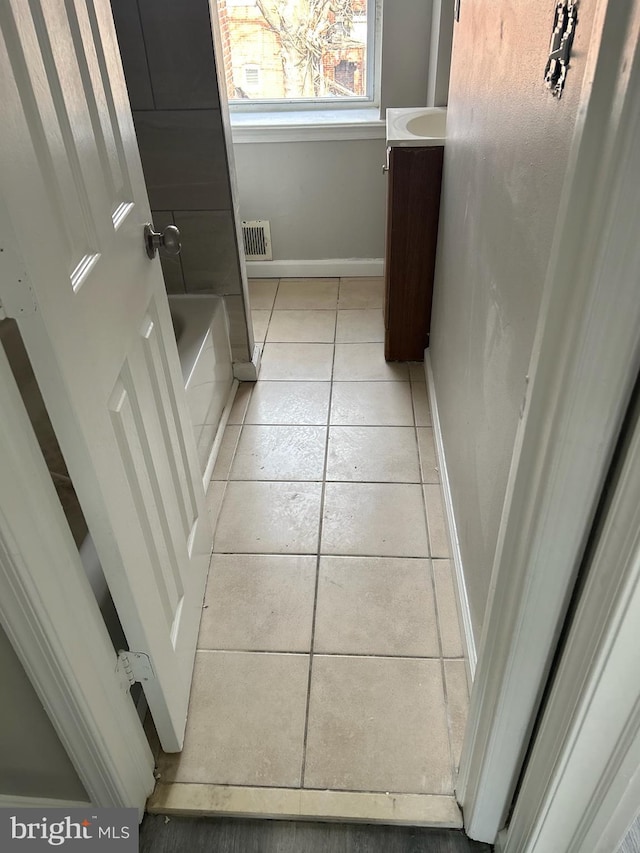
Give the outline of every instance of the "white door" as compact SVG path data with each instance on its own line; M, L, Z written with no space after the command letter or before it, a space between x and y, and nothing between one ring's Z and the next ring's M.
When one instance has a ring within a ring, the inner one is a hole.
M4 0L0 5L0 101L3 110L0 137L0 187L5 213L0 219L0 298L7 313L17 319L101 561L131 650L148 655L155 675L143 685L164 750L181 750L211 538L202 485L159 261L146 257L142 233L150 212L108 0Z

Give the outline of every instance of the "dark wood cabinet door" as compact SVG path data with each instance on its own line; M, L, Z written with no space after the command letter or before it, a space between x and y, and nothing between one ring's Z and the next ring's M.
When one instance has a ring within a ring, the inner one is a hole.
M391 148L388 177L386 254L385 259L385 359L392 361L423 360L424 349L428 347L438 225L444 147Z

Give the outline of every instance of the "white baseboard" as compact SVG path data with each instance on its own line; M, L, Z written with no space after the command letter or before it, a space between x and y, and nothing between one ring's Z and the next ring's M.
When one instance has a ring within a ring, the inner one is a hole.
M433 375L431 366L429 350L426 348L424 361L434 437L439 464L444 505L448 527L451 553L454 568L459 616L461 621L467 671L470 685L474 679L477 661L477 654L465 581L464 571L457 533L457 529L445 454Z
M378 277L383 275L385 261L381 258L339 258L335 259L252 261L246 261L247 272L248 278L285 278L289 277L300 278L331 277Z

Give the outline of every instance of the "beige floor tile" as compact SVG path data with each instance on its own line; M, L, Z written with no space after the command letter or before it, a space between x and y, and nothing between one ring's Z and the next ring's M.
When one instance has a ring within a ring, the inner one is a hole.
M411 382L411 388L416 426L431 426L431 418L427 390L425 384Z
M438 657L440 653L433 594L430 561L425 559L338 557L321 557L314 648L317 653Z
M228 420L228 424L241 424L244 420L247 409L255 383L251 382L241 382L238 386L235 397Z
M441 489L439 485L431 484L425 484L424 489L429 536L430 556L437 558L448 558L450 554Z
M251 312L255 343L263 343L265 340L271 314L271 310L252 310Z
M212 480L226 480L228 477L238 441L241 429L240 425L236 424L227 424L220 445L212 475Z
M337 311L325 310L276 310L272 312L267 338L267 342L334 343Z
M456 596L453 575L453 569L449 560L432 560L434 575L439 626L443 657L454 658L460 658L464 655L456 601Z
M334 380L339 381L408 381L408 366L403 363L389 363L385 361L382 343L355 343L353 344L336 344L335 349Z
M436 455L435 446L432 427L419 427L417 430L418 443L420 455L420 461L422 481L426 483L439 483L440 479Z
M440 661L430 660L315 656L313 663L304 786L308 788L445 794L452 792L452 778Z
M382 309L384 304L384 281L382 277L367 278L353 277L340 279L340 290L338 306L341 309Z
M381 425L412 426L414 422L409 382L334 382L331 406L331 423L337 425Z
M276 310L287 309L329 309L333 310L337 309L339 280L334 278L292 279L281 279L275 305Z
M382 309L349 310L340 310L337 315L336 342L345 343L374 342L383 342L385 330Z
M326 427L315 426L245 425L242 430L229 476L230 480L322 480L326 442Z
M464 660L445 660L444 665L446 689L446 701L450 732L454 771L459 767L460 758L468 714L469 699L465 664Z
M276 553L309 554L317 553L320 515L321 484L306 482L253 482L235 481L228 484L218 522L214 543L214 551L225 553Z
M245 418L246 424L274 424L325 425L328 419L331 386L330 382L309 382L265 381L261 380L256 384Z
M332 426L329 433L328 457L326 479L334 481L377 482L396 482L413 483L420 482L420 473L415 428L409 427L358 426Z
M197 654L183 752L171 755L160 754L159 770L162 782L207 782L215 784L288 786L296 787L300 783L306 706L309 660L307 655L289 655L199 651Z
M316 381L326 381L331 380L334 348L333 344L308 343L266 343L263 354L260 376L261 380Z
M212 559L200 628L198 647L202 649L295 652L308 652L310 648L316 574L316 556L214 554Z
M327 483L326 487L321 545L321 553L326 554L356 556L379 556L428 557L428 549L424 508L420 486L412 484L348 483Z
M272 310L278 287L278 279L251 279L248 284L249 286L249 299L251 310Z

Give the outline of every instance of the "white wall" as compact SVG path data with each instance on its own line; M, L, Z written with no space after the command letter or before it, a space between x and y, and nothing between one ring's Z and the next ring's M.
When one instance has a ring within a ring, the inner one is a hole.
M535 4L514 0L462 0L460 22L455 24L437 263L430 347L446 457L475 638L479 641L513 446L558 206L583 78L595 0L582 2L566 88L561 101L553 98L542 82L556 3L550 0Z
M432 12L433 0L424 0L420 2L413 0L383 0L383 18L380 97L381 114L383 118L385 109L391 107L409 107L425 105L427 101Z
M340 258L382 258L384 253L384 234L386 181L381 169L385 159L385 141L373 140L272 143L244 143L234 145L235 153L240 215L242 219L270 219L274 260Z
M428 106L446 106L448 99L452 43L454 22L454 0L433 0L433 8L431 30L431 37L427 91L427 98L426 102Z
M386 182L380 171L385 159L385 139L273 143L263 142L234 144L239 196L239 211L242 219L268 219L271 223L274 260L357 258L382 258L384 254ZM388 0L383 7L381 105L383 118L385 107L426 105L431 31L432 0Z

